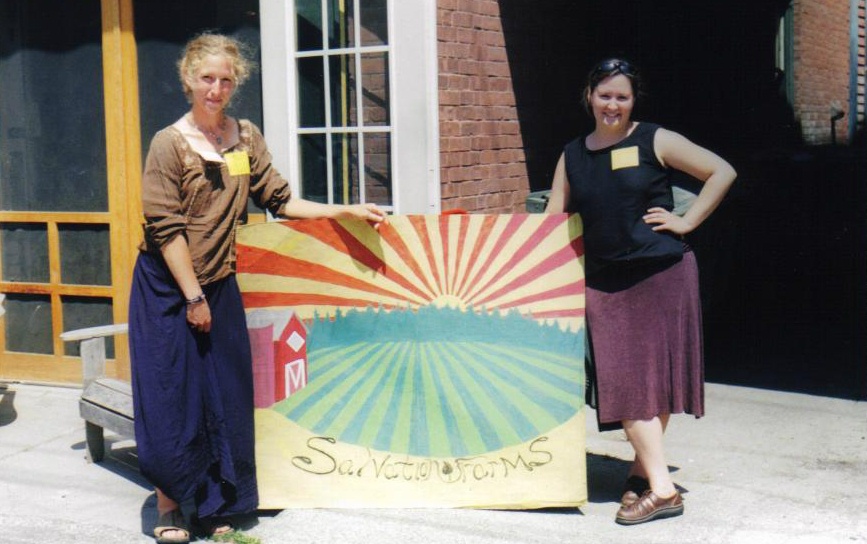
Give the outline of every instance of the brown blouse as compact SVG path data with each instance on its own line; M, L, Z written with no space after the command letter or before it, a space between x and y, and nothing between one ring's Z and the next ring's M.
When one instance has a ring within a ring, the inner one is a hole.
M187 240L198 281L203 285L225 278L235 272L235 228L247 220L247 201L250 196L256 205L278 215L291 196L287 181L273 168L270 154L260 130L248 120L240 120L239 125L239 143L222 153L227 162L207 160L193 149L178 129L171 126L159 131L152 140L146 161L142 182L145 239L140 250L160 254L160 248L176 236L183 235ZM241 152L231 157L240 160L230 173L230 156L231 152ZM249 162L249 173L237 174L246 170L245 154Z

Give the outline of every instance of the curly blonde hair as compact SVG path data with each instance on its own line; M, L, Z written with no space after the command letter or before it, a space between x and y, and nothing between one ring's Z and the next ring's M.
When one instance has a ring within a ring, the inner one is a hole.
M203 33L190 40L186 45L181 59L177 63L178 71L184 94L190 99L192 91L187 81L194 78L204 58L211 55L222 57L227 59L231 62L236 90L249 78L251 73L255 68L255 63L248 58L247 47L241 42L229 36L212 33Z

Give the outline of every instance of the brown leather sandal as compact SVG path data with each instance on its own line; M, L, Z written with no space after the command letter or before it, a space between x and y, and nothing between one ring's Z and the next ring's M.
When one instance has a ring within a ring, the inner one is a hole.
M639 476L632 475L628 477L624 485L621 500L621 505L628 506L638 501L643 494L651 487L648 480Z
M684 507L680 493L676 491L671 497L665 498L659 497L651 490L647 490L636 502L628 506L622 506L618 512L615 519L616 523L623 525L635 525L659 519L683 515Z

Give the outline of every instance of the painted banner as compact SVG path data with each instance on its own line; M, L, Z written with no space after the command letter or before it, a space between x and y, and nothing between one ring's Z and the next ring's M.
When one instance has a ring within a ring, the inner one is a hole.
M533 508L583 505L587 498L584 438L584 282L581 219L563 214L459 215L391 217L377 230L366 222L345 220L303 220L245 226L238 230L238 278L246 308L254 361L256 439L260 508L327 507L440 507Z

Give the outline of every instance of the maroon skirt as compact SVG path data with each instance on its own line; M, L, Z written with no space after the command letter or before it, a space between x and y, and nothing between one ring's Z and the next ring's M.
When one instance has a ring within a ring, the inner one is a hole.
M647 420L662 414L688 413L698 417L704 416L704 374L701 311L696 260L692 251L685 251L683 259L673 263L656 263L603 272L586 286L586 304L589 346L588 375L588 403L597 409L597 418L601 431L619 428L622 420Z

